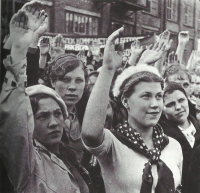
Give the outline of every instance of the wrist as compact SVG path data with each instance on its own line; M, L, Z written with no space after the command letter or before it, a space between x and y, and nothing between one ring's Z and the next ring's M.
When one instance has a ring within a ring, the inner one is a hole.
M26 59L26 53L27 55L28 46L27 48L23 47L18 47L12 46L11 51L12 64L13 63L17 63L24 59L25 57Z
M118 68L110 67L106 66L108 65L103 65L101 71L105 71L111 75L115 75L114 74L117 69Z
M189 42L180 42L179 41L178 46L187 46L185 45Z
M48 53L40 53L40 57L43 59L46 58Z

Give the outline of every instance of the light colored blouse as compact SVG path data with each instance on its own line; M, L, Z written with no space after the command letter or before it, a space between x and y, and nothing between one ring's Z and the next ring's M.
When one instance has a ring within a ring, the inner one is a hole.
M101 168L106 191L106 193L140 193L141 186L142 182L142 177L144 166L148 160L145 156L134 151L123 144L108 130L104 128L104 138L103 142L99 147L93 148L88 147L85 145L86 149L96 156L100 164ZM182 151L180 144L174 139L169 137L169 144L162 150L160 158L169 168L173 174L175 185L175 189L181 183L182 165L183 160ZM155 188L157 184L158 178L157 167L156 165L152 165L153 184L152 189L152 193L155 193Z

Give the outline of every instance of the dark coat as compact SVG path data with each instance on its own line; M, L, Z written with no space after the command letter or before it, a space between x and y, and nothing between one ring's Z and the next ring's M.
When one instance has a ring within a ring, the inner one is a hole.
M187 173L188 175L188 170L190 162L190 159L193 151L199 144L200 146L200 124L193 116L189 115L188 119L192 122L196 130L195 137L195 143L193 149L190 145L188 141L184 135L175 123L172 121L167 120L165 116L162 116L158 123L160 124L160 125L163 129L165 134L177 140L180 144L182 148L183 156L183 161L182 178L182 182L183 188L182 192L185 193L186 179ZM200 184L200 181L199 182Z
M186 188L185 193L200 193L200 145L196 148L195 148L192 154L188 171L188 174L186 178Z

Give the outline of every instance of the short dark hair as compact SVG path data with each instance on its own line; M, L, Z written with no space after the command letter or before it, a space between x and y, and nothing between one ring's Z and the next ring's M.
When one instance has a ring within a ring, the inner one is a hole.
M89 73L88 77L89 77L93 76L98 77L99 73L98 71L94 71L90 73Z
M175 91L178 90L182 92L186 97L187 99L187 95L184 89L181 85L182 84L180 84L176 82L171 81L167 82L164 88L164 93L163 97L167 94L171 94Z
M191 76L189 72L182 66L175 64L174 64L170 66L165 70L163 77L165 80L165 82L168 82L169 81L169 77L176 74L177 78L180 80L185 80L187 78L191 84Z
M37 94L30 96L29 96L32 109L33 113L34 116L38 110L39 105L38 104L41 99L52 98L54 100L56 99L54 99L50 96L47 94L41 93L43 94Z
M68 73L72 71L78 67L81 66L83 70L85 78L86 85L87 85L88 79L88 74L83 63L76 55L72 54L64 54L59 56L50 64L51 68L49 70L49 75L50 79L54 82L59 79L61 79Z

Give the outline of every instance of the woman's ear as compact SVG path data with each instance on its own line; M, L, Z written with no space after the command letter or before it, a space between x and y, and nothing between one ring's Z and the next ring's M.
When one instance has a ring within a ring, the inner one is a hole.
M55 90L55 80L54 83L51 79L50 81L52 86Z
M123 97L122 96L122 100L121 100L123 105L127 110L128 108L128 103L127 98Z

